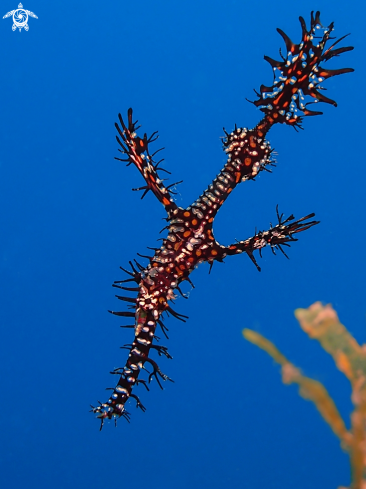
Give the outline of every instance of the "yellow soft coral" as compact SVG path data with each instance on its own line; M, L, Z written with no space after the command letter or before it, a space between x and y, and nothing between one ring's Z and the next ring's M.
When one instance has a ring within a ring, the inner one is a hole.
M321 345L333 358L338 369L349 379L352 389L352 401L355 408L351 416L351 427L348 431L335 404L323 384L306 376L281 353L274 344L260 334L248 329L242 330L245 338L265 351L281 366L282 374L282 379L285 384L298 384L300 395L304 398L312 401L324 419L329 425L340 440L342 448L346 450L350 455L352 483L349 489L366 489L366 345L360 346L354 338L340 322L336 313L330 305L323 306L320 302L316 302L307 309L296 309L295 315L303 329L310 338L317 339ZM348 489L343 486L338 489Z

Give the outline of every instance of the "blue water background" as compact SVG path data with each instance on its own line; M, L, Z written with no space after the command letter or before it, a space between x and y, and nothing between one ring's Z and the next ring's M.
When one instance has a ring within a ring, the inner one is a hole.
M292 311L318 300L333 304L343 322L361 343L366 341L365 264L365 115L363 90L365 81L365 5L360 2L322 1L273 2L221 1L105 1L49 2L29 0L23 5L40 18L29 18L29 31L11 31L12 19L0 19L1 58L0 149L0 348L1 392L0 486L7 489L33 488L44 489L119 487L241 489L317 488L332 489L349 483L349 463L336 438L312 405L298 396L296 387L282 385L278 367L262 352L242 339L241 328L250 327L271 338L303 372L325 383L347 422L351 411L350 387L326 353L300 330ZM306 119L299 134L287 126L275 126L267 137L278 153L276 169L238 187L220 211L215 223L215 237L225 244L254 235L255 227L266 230L275 219L275 207L298 218L313 211L322 224L305 232L289 251L290 260L264 249L259 274L246 255L228 258L225 264L215 264L210 276L205 264L191 275L196 288L182 287L191 294L189 300L177 299L176 310L190 316L186 324L171 318L166 321L171 339L163 341L175 359L160 359L159 365L176 383L136 389L148 410L143 414L130 402L131 422L106 423L102 432L88 405L108 399L106 389L116 380L107 372L124 364L127 353L118 347L131 341L131 331L118 328L122 321L106 312L119 307L112 281L125 278L119 268L157 244L165 210L150 193L143 201L131 188L144 184L137 170L113 159L117 154L114 123L131 106L147 134L159 129L160 138L153 148L164 146L165 168L172 172L171 182L183 179L176 202L187 207L212 180L226 161L221 145L222 127L231 130L235 124L253 128L262 114L244 99L256 97L252 89L272 82L271 68L263 59L264 53L279 60L278 48L285 46L275 27L280 27L297 43L301 37L299 14L309 23L311 9L321 9L323 25L335 20L336 36L353 33L342 45L354 45L356 49L330 61L329 68L355 67L355 73L328 79L326 95L337 100L338 108L322 104L323 116ZM18 0L1 2L2 15L15 8Z

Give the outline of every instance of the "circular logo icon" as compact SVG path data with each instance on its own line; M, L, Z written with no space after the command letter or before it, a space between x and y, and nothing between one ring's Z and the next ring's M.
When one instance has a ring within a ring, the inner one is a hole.
M14 25L13 24L14 30L13 28L14 31L17 27L21 29L22 28L26 26L28 21L28 13L23 9L18 9L14 11L13 15L13 19Z

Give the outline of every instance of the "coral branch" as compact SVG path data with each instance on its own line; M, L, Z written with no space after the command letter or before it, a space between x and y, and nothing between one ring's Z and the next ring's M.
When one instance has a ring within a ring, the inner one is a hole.
M337 367L351 382L352 390L352 401L355 407L351 417L353 440L350 452L352 477L353 481L352 488L366 488L366 352L365 345L360 346L339 320L337 315L330 305L323 306L319 301L306 309L296 309L295 315L304 331L312 338L317 339L321 345L333 358Z
M341 441L344 447L348 446L350 435L340 414L335 404L324 385L317 381L303 375L300 370L285 357L276 347L273 343L258 333L249 329L243 329L243 336L249 341L268 353L281 367L282 379L284 384L297 384L299 387L299 393L303 398L313 402L315 406L325 421L329 424L333 431Z
M295 315L303 330L307 333L310 338L317 339L325 350L332 356L338 369L350 380L353 391L362 378L366 380L366 352L364 348L360 346L353 337L339 321L337 314L329 304L323 307L319 301L306 309L296 309ZM362 401L366 403L366 397Z
M246 329L242 330L245 338L265 351L282 367L282 379L285 384L295 383L299 385L299 392L302 397L312 401L324 419L341 441L342 448L346 449L350 455L352 482L350 489L365 489L366 485L366 345L360 346L354 338L340 322L336 313L330 305L323 306L319 301L306 309L296 309L295 315L304 331L313 339L317 339L324 350L328 352L333 358L337 367L350 381L352 389L352 401L354 405L354 410L351 416L351 429L348 431L334 402L329 395L325 387L319 382L305 376L268 340L256 332Z

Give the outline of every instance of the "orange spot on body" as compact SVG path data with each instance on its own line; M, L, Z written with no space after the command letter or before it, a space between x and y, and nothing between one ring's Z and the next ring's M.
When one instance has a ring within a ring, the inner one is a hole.
M189 217L190 216L190 212L189 211L185 211L187 212L183 212L185 213L183 214L185 217Z
M192 220L192 225L195 225L193 226L197 225L197 222L199 222L195 219Z
M273 101L274 105L277 105L278 104L280 100L283 95L283 92L281 92L279 96Z
M183 235L185 237L186 237L190 236L191 232L192 231L187 230L189 231L185 231Z
M246 166L250 166L252 162L251 158L247 157L246 159L245 157L244 163Z
M215 250L211 250L211 255L217 256L216 255L219 253Z
M241 173L239 172L235 172L236 182L237 183L240 181L241 177Z
M196 256L201 256L202 255L202 251L201 250L197 250L196 252Z

